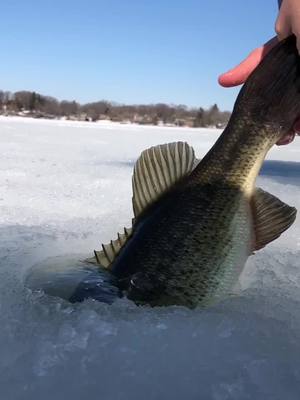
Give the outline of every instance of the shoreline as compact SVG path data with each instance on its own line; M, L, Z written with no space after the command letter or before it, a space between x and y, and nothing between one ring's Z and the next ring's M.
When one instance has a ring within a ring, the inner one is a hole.
M28 117L24 116L20 116L0 115L0 121L33 123L40 124L47 123L50 125L73 126L88 127L88 128L107 127L115 128L117 127L122 128L126 128L153 129L179 130L181 131L186 130L190 131L212 130L216 132L221 132L224 130L222 128L210 127L199 127L179 126L161 125L141 124L130 122L116 122L108 120L99 120L94 122L88 121L73 120L61 119L39 118Z

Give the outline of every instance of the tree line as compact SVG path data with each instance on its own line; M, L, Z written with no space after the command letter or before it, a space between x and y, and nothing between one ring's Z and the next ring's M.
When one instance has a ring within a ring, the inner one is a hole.
M18 91L14 93L5 91L0 91L0 113L8 115L24 115L36 117L55 118L63 118L77 120L95 121L100 120L108 120L122 122L133 122L141 124L167 124L181 126L187 126L200 127L215 126L220 127L225 126L228 121L230 116L230 112L220 110L216 103L208 109L201 108L190 108L184 105L171 105L162 103L145 105L127 105L110 102L104 100L85 104L80 104L76 101L58 100L56 98L29 91Z

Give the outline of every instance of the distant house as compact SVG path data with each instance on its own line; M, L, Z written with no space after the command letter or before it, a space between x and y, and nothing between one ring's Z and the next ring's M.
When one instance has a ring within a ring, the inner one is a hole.
M221 123L217 123L215 127L218 129L224 129L226 127L227 123L228 122L225 122Z
M185 118L180 118L176 119L174 125L180 127L194 127L194 117L187 117Z

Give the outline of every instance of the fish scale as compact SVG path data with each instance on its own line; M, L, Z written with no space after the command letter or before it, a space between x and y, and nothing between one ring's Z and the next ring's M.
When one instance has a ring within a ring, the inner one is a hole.
M235 282L238 275L231 272L234 267L235 253L242 254L244 259L250 254L247 245L251 231L249 224L248 207L247 201L237 201L236 189L225 187L214 190L210 186L198 186L193 191L193 197L189 187L180 189L180 197L177 192L170 194L165 200L161 202L157 210L151 210L136 227L137 233L131 240L121 257L116 260L112 273L121 278L126 271L126 265L133 259L139 276L137 285L145 285L151 288L157 285L163 293L164 299L169 292L181 304L193 306L199 303L199 295L203 301L208 295L211 297L221 291L220 284L229 289ZM176 226L176 235L168 235L171 226ZM158 294L155 289L154 302L158 303ZM242 250L240 245L236 246L235 242L240 242L244 244ZM221 274L225 279L219 279ZM226 267L223 273L225 263Z
M186 153L185 147L179 144L160 146L158 158L167 165L162 171L174 185L165 188L156 199L145 194L145 188L151 193L151 172L146 160L150 153L158 153L155 147L143 152L135 168L133 200L141 196L145 202L136 217L131 237L109 267L112 274L123 282L128 297L138 303L147 303L153 305L179 304L194 307L201 304L208 304L228 294L237 280L250 254L274 240L295 221L296 210L286 205L272 195L255 188L255 181L267 152L275 143L286 135L300 112L300 91L299 58L295 43L295 38L291 37L274 48L248 80L238 96L232 116L226 128L214 146L192 171L186 170L184 176L176 180L175 173L180 170ZM164 163L155 162L157 169Z
M116 235L116 239L102 246L102 250L95 250L95 256L87 260L98 268L99 276L106 272L105 286L95 284L97 276L93 268L87 273L84 266L74 280L79 286L69 285L66 293L70 301L81 301L89 297L102 301L106 298L109 303L114 295L121 293L138 304L149 304L153 306L181 305L193 308L199 305L208 305L229 295L238 279L249 256L276 239L294 223L297 210L272 195L255 186L257 176L267 153L274 144L290 143L291 129L300 115L300 63L295 37L291 36L274 47L248 79L238 95L230 121L217 141L202 160L197 160L193 148L184 142L163 144L144 150L135 164L132 183L133 195L132 200L134 216L131 227ZM72 269L63 276L67 281L73 273ZM65 281L58 279L57 283L64 287ZM107 299L106 288L111 296Z

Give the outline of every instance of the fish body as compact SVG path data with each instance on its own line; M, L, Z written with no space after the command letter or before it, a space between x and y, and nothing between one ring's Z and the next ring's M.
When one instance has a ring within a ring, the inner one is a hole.
M296 209L284 203L274 196L256 187L255 181L267 153L275 143L288 143L292 140L291 128L300 115L300 64L295 37L291 36L277 45L265 58L248 79L237 98L230 121L218 140L202 160L196 160L192 147L182 142L159 145L144 151L136 162L133 175L133 206L134 216L132 228L126 229L108 244L102 246L88 262L97 265L101 276L104 267L109 273L103 280L103 285L108 287L108 291L104 290L93 269L86 270L85 264L76 275L64 298L69 297L69 301L81 301L89 297L110 303L122 293L138 304L148 304L152 306L181 305L192 308L197 306L210 304L228 295L238 279L249 256L277 238L295 221ZM42 278L34 272L30 278L36 287L51 274L46 271ZM63 289L73 270L68 268L60 281ZM50 288L53 294L53 286L57 287L58 280L50 278L53 283Z
M251 251L250 246L252 239L252 221L249 203L240 190L224 185L196 185L195 188L186 183L168 196L137 223L133 236L115 262L111 272L121 280L128 276L128 271L130 276L129 289L129 297L139 302L145 302L155 305L181 304L192 307L198 304L211 302L224 295L235 283Z
M129 298L140 304L161 305L184 305L190 307L213 302L228 294L238 278L248 257L254 252L275 239L294 222L297 211L270 194L255 187L255 181L268 150L287 135L300 112L299 73L299 60L294 37L290 37L271 52L248 80L239 94L232 116L222 135L202 161L196 162L188 145L181 143L159 146L146 150L139 159L135 168L133 180L133 205L135 217L133 225L125 241L117 240L103 247L103 252L95 252L97 262L104 261L105 265L118 280L119 284Z

